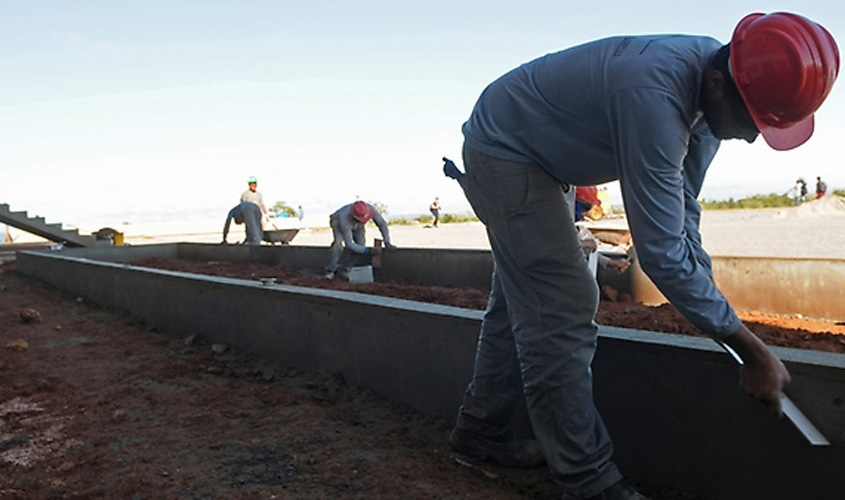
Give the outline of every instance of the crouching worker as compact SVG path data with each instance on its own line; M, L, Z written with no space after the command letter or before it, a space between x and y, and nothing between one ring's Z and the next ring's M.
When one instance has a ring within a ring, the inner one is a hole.
M260 245L263 235L263 231L261 222L262 216L261 208L257 204L248 201L244 201L230 210L224 226L222 243L227 243L227 237L229 232L230 224L233 219L236 224L245 224L246 236L245 243L249 245Z
M381 214L371 205L362 201L357 201L340 208L330 216L330 223L333 233L333 241L329 251L328 263L325 269L327 278L334 278L338 273L342 274L355 265L366 265L371 262L372 254L371 249L366 247L365 230L365 224L372 219L381 232L385 247L391 247L388 226Z

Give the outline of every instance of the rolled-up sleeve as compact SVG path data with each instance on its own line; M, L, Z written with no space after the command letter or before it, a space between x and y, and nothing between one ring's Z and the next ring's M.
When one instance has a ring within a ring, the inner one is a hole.
M389 231L388 224L382 215L377 211L373 210L373 220L377 227L378 227L383 239L385 245L390 246L391 242Z

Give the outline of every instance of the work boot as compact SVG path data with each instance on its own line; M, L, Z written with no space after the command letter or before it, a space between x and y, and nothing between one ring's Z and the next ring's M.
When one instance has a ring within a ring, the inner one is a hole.
M542 452L536 440L515 439L509 432L501 436L491 437L485 436L455 427L450 435L449 444L453 451L477 460L490 460L506 467L533 468L539 466L545 461Z
M576 497L566 494L563 495L563 500L650 500L649 498L639 493L623 478L613 485L607 488L598 494L587 498L582 498Z

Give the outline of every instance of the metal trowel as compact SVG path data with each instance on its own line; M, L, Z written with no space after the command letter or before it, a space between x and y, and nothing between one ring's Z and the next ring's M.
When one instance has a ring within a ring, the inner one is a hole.
M784 394L781 403L783 413L811 445L816 446L829 446L830 442L826 438L799 408L794 403L788 396ZM739 365L743 365L743 361L739 354L726 344L717 340L716 341Z

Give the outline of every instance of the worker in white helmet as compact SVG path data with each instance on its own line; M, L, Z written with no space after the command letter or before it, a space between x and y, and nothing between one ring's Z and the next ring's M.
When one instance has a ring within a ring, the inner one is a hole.
M504 465L530 467L545 461L567 500L626 500L647 498L630 486L612 461L613 443L593 403L590 367L597 342L596 310L599 296L594 276L589 271L562 187L619 181L630 229L642 268L673 305L699 329L736 350L745 361L740 378L741 390L769 405L779 415L782 390L791 378L783 364L741 321L713 281L710 258L702 247L699 226L701 208L697 200L707 169L723 139L741 139L750 143L760 134L774 150L788 150L805 142L813 132L813 115L829 93L838 73L839 57L835 41L822 26L793 13L751 14L739 22L727 46L710 37L673 35L611 37L543 56L507 73L484 89L464 127L463 173L447 160L443 172L458 178L473 209L486 226L494 259L493 283L478 342L473 377L466 390L450 440L453 450L480 459L492 459ZM510 419L524 394L536 441L515 439L510 430Z

